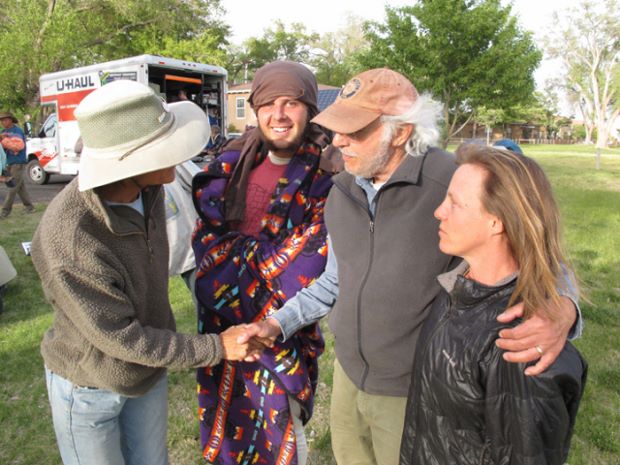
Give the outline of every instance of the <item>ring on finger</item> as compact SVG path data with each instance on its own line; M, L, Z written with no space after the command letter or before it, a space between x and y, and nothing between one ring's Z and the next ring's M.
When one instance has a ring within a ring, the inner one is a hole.
M535 348L538 353L542 356L543 354L543 349L538 345L536 345Z

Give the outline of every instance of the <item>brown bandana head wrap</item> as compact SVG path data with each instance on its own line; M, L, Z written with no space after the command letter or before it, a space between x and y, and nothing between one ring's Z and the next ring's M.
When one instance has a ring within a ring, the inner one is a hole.
M318 114L317 101L318 90L316 79L312 72L302 64L289 61L277 61L265 65L256 72L252 85L252 90L248 100L253 109L257 111L259 107L272 102L280 97L291 97L304 103L308 108L310 118Z
M258 70L253 81L251 94L248 100L255 112L262 106L284 96L293 98L307 105L309 120L318 114L317 102L318 88L316 80L312 72L301 64L288 61L277 61L265 65ZM226 212L226 222L242 221L244 217L246 192L249 175L255 164L256 154L264 150L259 128L254 128L244 134L241 138L232 140L223 147L222 151L237 150L241 152L239 161L235 167L230 179L225 196ZM303 143L312 143L323 149L331 143L331 132L309 121L305 131ZM321 157L320 168L330 171L340 164L335 164L331 161Z

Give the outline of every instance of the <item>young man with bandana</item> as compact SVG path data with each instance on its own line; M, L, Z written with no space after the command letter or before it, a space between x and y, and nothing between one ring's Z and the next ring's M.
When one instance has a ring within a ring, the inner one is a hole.
M325 267L327 252L323 208L331 183L330 168L321 157L321 150L331 141L328 132L309 121L317 114L317 83L312 73L301 64L283 61L267 64L256 72L249 101L257 115L258 126L225 146L222 153L194 179L194 202L200 216L193 243L197 264L196 287L199 332L218 333L233 325L261 320L277 311L287 300L318 277ZM323 349L323 342L317 324L301 330L288 340L266 350L257 363L224 363L198 370L199 411L203 456L210 463L226 464L249 463L279 463L304 464L308 455L302 427L311 417L317 378L317 359Z

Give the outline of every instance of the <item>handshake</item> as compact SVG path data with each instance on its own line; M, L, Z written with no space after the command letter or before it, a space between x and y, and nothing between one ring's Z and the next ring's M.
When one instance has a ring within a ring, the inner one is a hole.
M266 320L249 324L242 324L235 326L229 328L220 334L220 339L224 352L223 358L227 360L253 362L259 359L264 349L273 347L275 339L281 334L281 329L279 323L273 317Z

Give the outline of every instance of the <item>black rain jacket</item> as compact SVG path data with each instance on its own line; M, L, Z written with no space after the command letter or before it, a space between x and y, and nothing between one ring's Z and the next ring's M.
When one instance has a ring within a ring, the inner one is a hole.
M534 377L524 375L525 364L508 363L502 359L502 351L494 345L499 330L507 326L496 321L496 316L505 309L516 284L516 277L498 286L488 287L460 276L467 264L463 264L438 278L444 289L436 299L418 341L408 401L400 458L400 465L509 465L562 465L567 457L576 415L586 380L587 365L576 349L568 342L556 361L546 372Z

